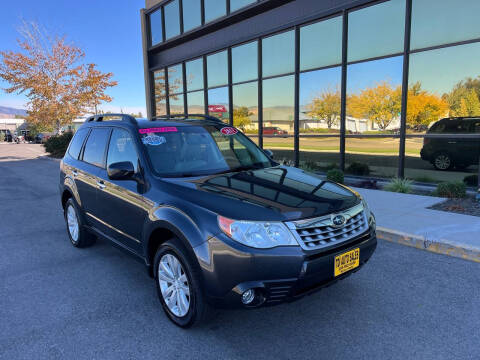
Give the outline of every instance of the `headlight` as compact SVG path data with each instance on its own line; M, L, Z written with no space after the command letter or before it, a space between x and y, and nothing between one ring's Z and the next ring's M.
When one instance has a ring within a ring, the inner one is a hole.
M362 204L364 208L365 214L368 221L370 218L371 213L368 205L366 201L364 200L366 199L361 198Z
M298 246L297 242L286 226L286 225L280 222L262 222L238 221L220 216L218 216L218 222L220 229L232 239L245 245L256 248L272 248L278 246Z

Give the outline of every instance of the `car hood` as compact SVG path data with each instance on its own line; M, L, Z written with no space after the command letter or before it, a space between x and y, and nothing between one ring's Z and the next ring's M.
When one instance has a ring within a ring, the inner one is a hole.
M328 181L323 180L317 175L309 173L297 168L282 166L192 178L172 179L163 179L176 187L181 199L202 207L221 215L238 220L281 221L299 219L320 216L340 211L356 205L360 200L358 196L347 187Z

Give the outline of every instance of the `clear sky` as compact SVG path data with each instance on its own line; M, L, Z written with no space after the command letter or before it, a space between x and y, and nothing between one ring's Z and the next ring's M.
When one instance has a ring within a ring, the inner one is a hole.
M40 24L51 34L64 35L68 40L83 49L86 54L85 61L95 63L102 72L114 72L114 78L119 84L107 92L114 98L112 102L102 107L105 111L112 110L117 111L121 109L125 112L140 111L145 115L145 97L140 18L139 10L145 5L144 0L25 0L19 1L7 0L1 2L0 41L0 50L19 50L15 40L19 37L17 30L23 19L27 21L34 21ZM24 107L26 100L23 96L9 95L0 89L0 105L20 108ZM4 88L8 85L0 81L0 88Z

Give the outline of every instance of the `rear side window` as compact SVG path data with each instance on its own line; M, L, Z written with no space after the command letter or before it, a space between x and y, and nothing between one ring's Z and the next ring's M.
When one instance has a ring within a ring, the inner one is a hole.
M456 134L467 133L471 131L470 125L470 121L454 120L449 120L445 121L442 121L435 124L430 129L429 133L437 133Z
M83 161L104 168L105 166L105 160L104 162L106 146L109 139L110 129L106 128L93 128L87 140L83 156Z
M113 163L129 161L133 164L136 173L138 169L138 157L135 145L131 136L129 132L125 130L121 129L114 129L111 136L107 159L107 166Z
M78 159L80 152L82 146L85 138L88 133L88 129L87 128L83 128L78 130L71 141L68 151L68 152L73 158Z

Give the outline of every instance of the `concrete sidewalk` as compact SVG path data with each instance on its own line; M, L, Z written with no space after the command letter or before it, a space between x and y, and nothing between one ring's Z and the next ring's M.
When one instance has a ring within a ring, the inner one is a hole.
M462 258L480 263L480 218L478 217L427 209L427 208L446 199L435 197L396 193L384 191L355 188L367 201L376 217L377 223L377 234L380 239L399 243L433 252Z

